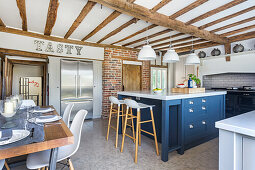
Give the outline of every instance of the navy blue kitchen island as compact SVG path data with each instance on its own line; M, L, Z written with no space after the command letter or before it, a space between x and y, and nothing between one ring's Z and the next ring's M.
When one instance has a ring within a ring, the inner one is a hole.
M187 94L166 92L161 94L155 94L152 92L147 91L133 92L122 92L118 92L118 98L121 99L130 98L138 102L156 106L153 109L156 129L158 142L161 142L161 157L162 161L168 161L168 153L176 150L179 154L183 154L185 150L205 142L218 136L218 131L215 127L215 122L225 118L225 91L206 91L205 93ZM144 120L150 119L149 109L141 110L141 119ZM142 129L152 132L152 128L151 123L146 123L141 125ZM142 133L144 135L150 137L152 136ZM120 123L120 130L122 126Z

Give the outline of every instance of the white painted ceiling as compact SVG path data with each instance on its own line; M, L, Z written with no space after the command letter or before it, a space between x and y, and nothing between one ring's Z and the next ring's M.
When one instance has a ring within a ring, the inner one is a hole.
M60 4L58 10L56 22L51 34L53 36L63 37L65 35L88 1L86 0L60 0ZM26 7L28 31L43 34L44 32L48 10L49 2L51 0L26 0ZM91 32L111 14L115 10L96 4L81 23L75 31L71 34L70 39L80 40ZM7 27L11 27L19 29L22 29L22 21L16 4L16 0L0 0L0 17ZM203 4L176 18L176 19L185 23L207 12L230 2L234 0L209 0ZM211 16L195 23L193 25L198 27L213 21L232 14L255 5L255 0L247 0L247 1ZM122 14L108 24L94 35L85 41L96 42L98 41L108 34L133 18L133 17ZM152 24L141 20L136 23L132 24L118 33L103 41L104 44L111 44L136 32ZM158 10L159 13L169 16L191 4L197 0L173 0ZM205 29L210 31L223 26L255 16L255 10L246 13L222 22ZM124 41L120 42L115 45L122 45L159 32L168 29L160 26L154 28L144 32ZM134 3L150 9L157 5L162 0L136 0ZM255 21L252 21L236 26L215 33L220 34L246 27L255 24ZM153 41L179 33L176 30L150 39L148 40ZM131 45L128 47L135 47L144 44L144 41L142 41ZM191 36L189 35L184 35L171 39L173 40ZM161 44L165 42L169 42L170 38L168 39L151 45ZM255 30L254 28L231 36L237 35Z

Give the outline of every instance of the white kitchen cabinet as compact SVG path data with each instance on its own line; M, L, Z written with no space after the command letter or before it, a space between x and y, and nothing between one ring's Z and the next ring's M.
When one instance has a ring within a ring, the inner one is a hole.
M242 157L243 163L243 170L255 170L255 138L243 137L243 159Z

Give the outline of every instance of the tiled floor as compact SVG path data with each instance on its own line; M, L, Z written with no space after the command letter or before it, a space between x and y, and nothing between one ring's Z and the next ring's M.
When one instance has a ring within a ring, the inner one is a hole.
M114 145L115 137L114 130L110 131L109 141L105 140L107 125L107 120L98 119L93 121L86 121L83 128L81 142L80 147L78 151L72 158L73 163L76 170L118 170L122 169L129 170L136 170L140 169L149 170L164 170L168 169L175 170L218 170L218 139L215 139L191 149L187 150L184 155L180 155L175 152L169 153L169 162L161 162L160 156L156 156L154 144L153 140L143 136L142 139L142 145L139 149L138 154L138 164L134 164L134 150L135 152L134 144L129 138L125 138L125 142L124 149L123 153L120 152L120 148L122 136L120 136L117 150ZM26 170L25 166L21 166L19 167L13 168L13 170ZM59 164L56 169L60 169L63 167Z

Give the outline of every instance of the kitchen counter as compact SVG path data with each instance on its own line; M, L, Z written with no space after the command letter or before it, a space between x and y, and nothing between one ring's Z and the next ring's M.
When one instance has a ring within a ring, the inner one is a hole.
M219 121L214 124L219 130L219 170L233 169L240 170L238 169L251 170L255 170L255 161L254 163L255 154L255 110L247 113Z
M139 97L155 99L162 100L170 100L183 99L192 98L201 97L210 96L219 95L223 95L227 93L226 91L222 91L206 90L206 92L204 93L184 94L186 93L174 93L167 91L169 92L163 92L159 94L155 94L154 92L150 91L128 91L118 92L119 95L125 95Z
M204 93L187 94L181 93L164 92L160 94L156 94L150 91L130 91L118 92L118 98L121 99L130 98L138 102L150 105L154 105L153 110L154 117L157 134L157 139L161 144L161 157L162 161L168 161L168 152L176 151L180 154L184 154L184 151L190 148L205 142L218 136L218 131L215 127L215 122L225 118L225 97L226 91L214 91L208 90ZM149 109L141 109L141 120L146 120L150 119L150 114ZM152 128L150 124L142 124L141 128L152 133ZM120 121L119 130L120 128L120 134L122 126ZM142 133L144 135L150 137L148 134ZM135 109L132 113L136 114Z

